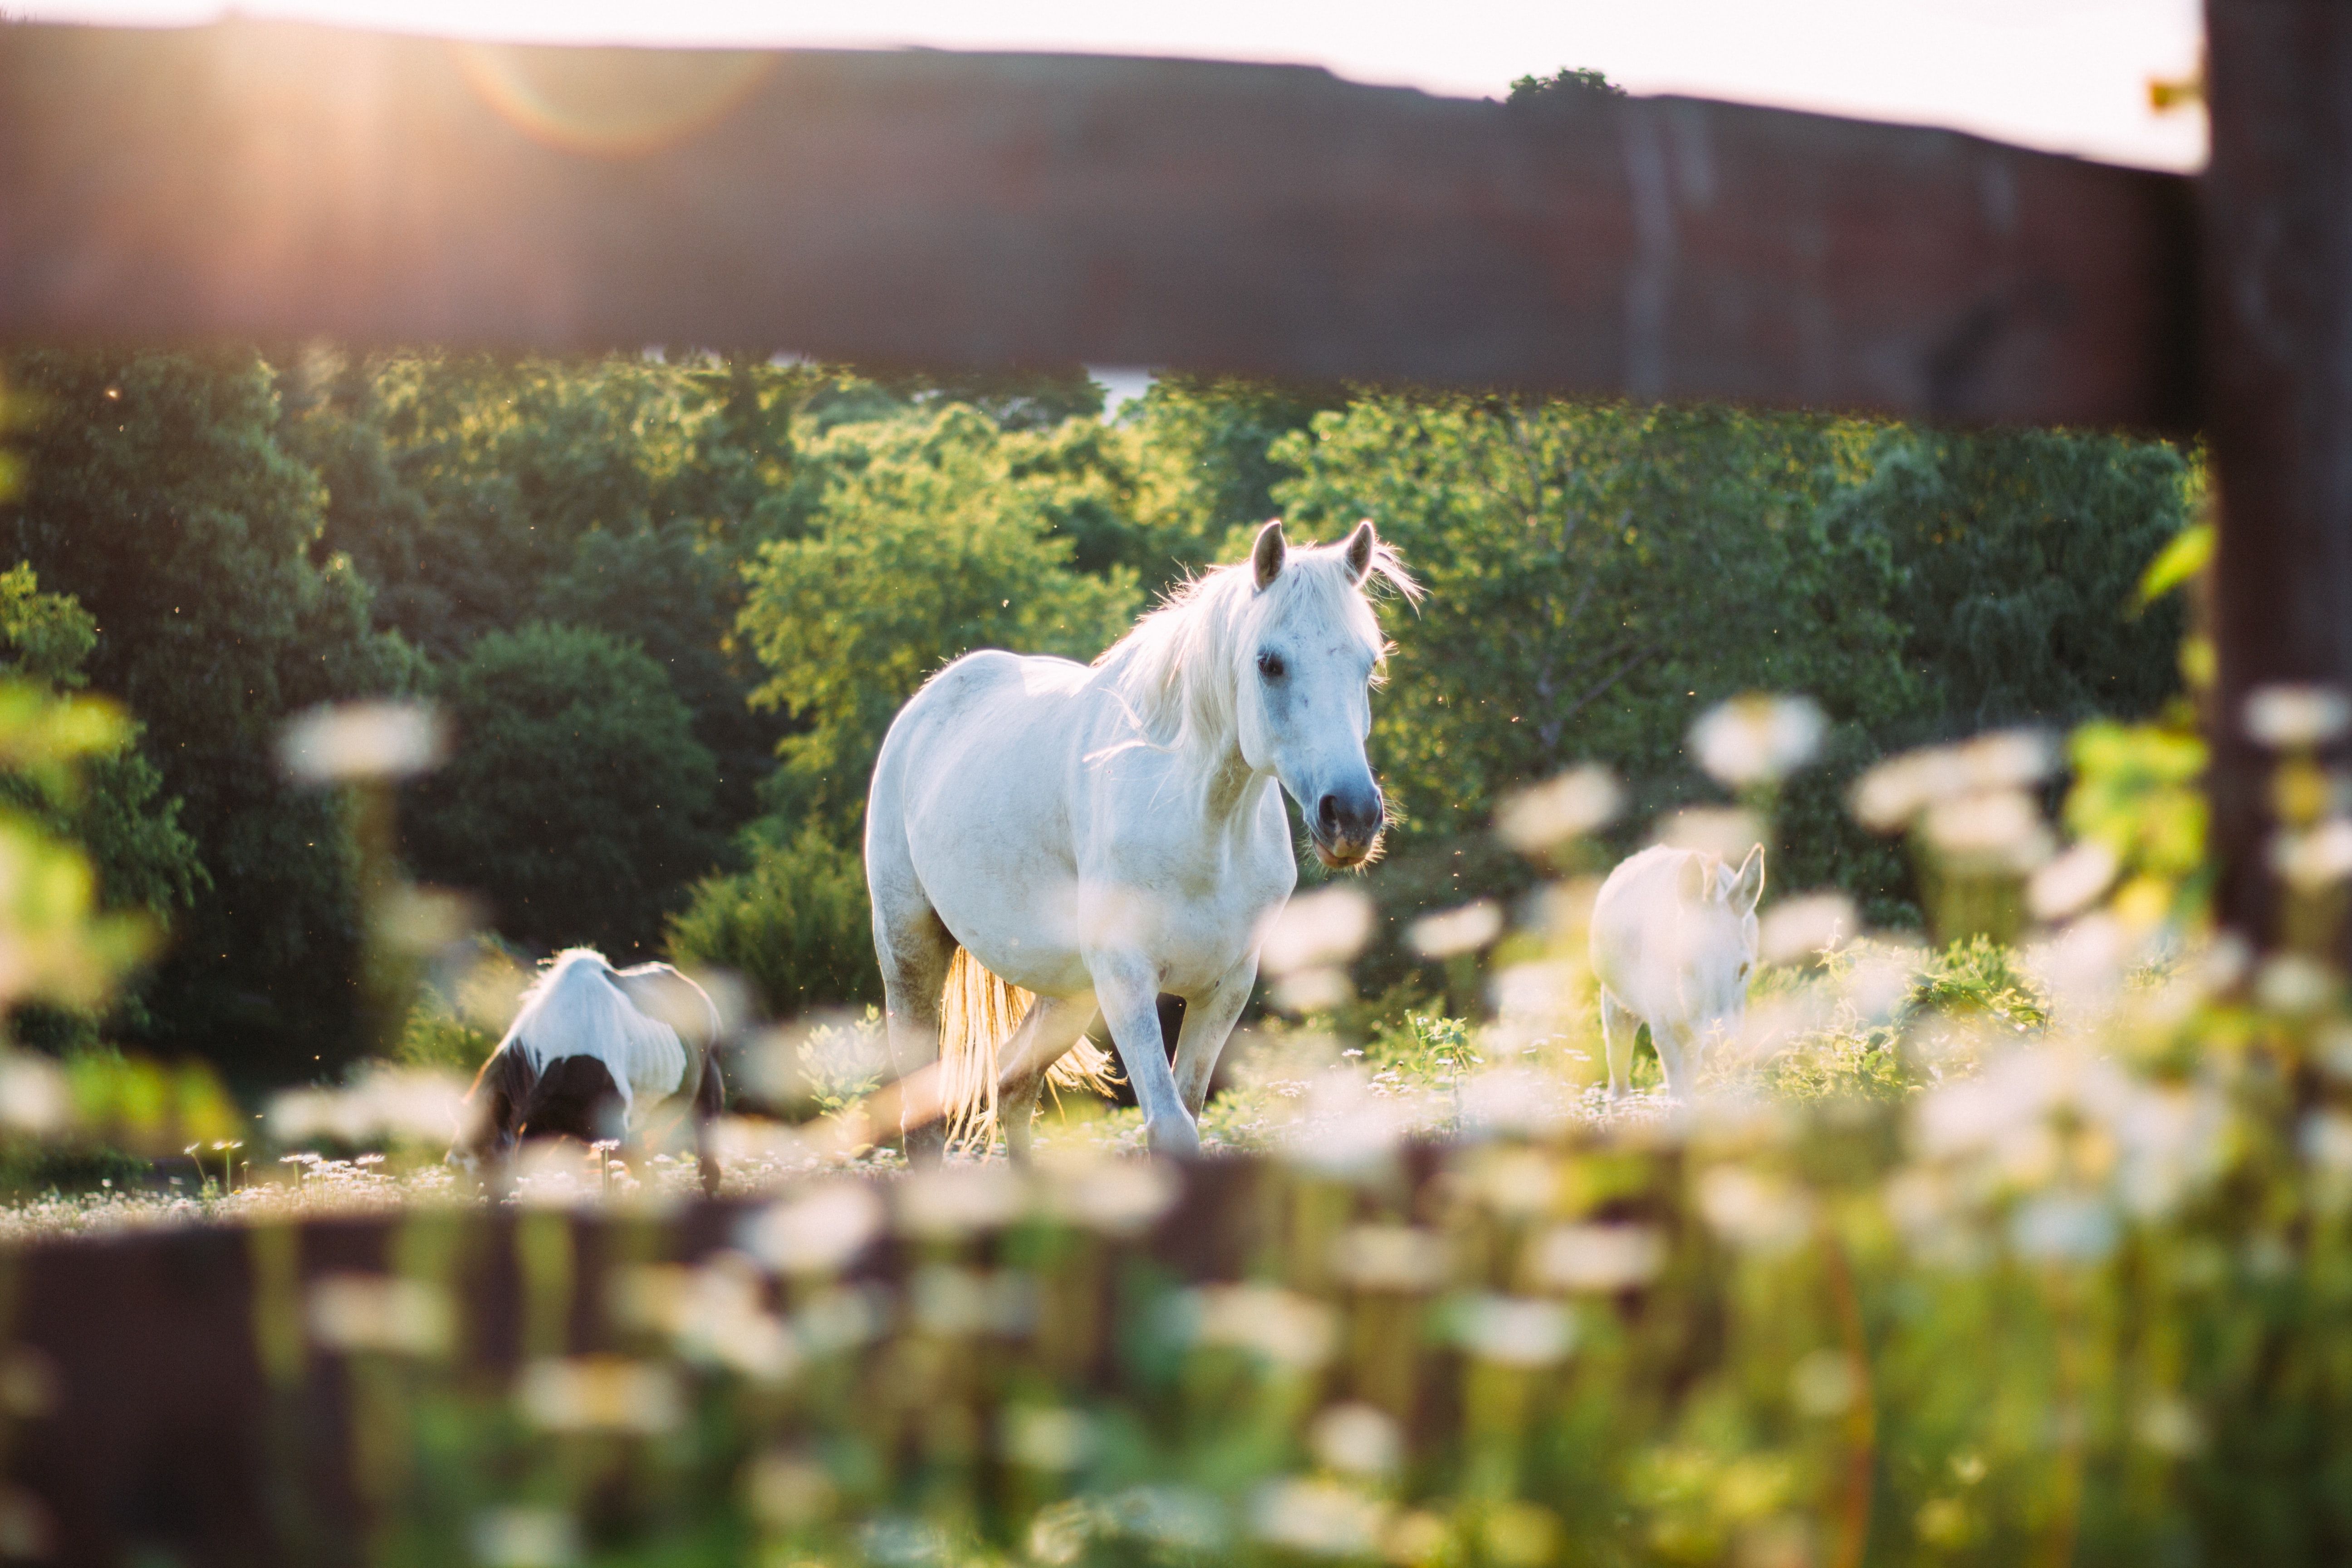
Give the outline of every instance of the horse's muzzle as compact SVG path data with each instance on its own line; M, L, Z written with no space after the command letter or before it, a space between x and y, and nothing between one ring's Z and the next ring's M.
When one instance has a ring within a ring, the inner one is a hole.
M1385 822L1384 800L1376 785L1366 784L1363 789L1328 793L1320 797L1309 819L1309 835L1318 859L1328 869L1345 869L1361 865L1370 858L1379 843Z

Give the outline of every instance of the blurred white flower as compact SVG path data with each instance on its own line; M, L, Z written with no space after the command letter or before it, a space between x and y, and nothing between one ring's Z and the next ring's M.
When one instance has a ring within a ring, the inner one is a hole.
M1556 1289L1573 1291L1614 1292L1647 1284L1663 1268L1666 1255L1664 1238L1654 1226L1637 1224L1608 1223L1567 1225L1555 1227L1544 1236L1535 1255L1535 1273L1542 1282Z
M744 1479L747 1500L754 1515L772 1529L791 1530L804 1527L826 1517L833 1510L837 1493L829 1472L821 1465L794 1454L772 1451L760 1456L746 1467Z
M1717 705L1696 721L1688 738L1701 765L1717 781L1733 789L1782 779L1814 759L1826 728L1826 716L1810 698L1752 693Z
M1316 966L1278 974L1270 987L1270 998L1277 1010L1298 1016L1326 1011L1344 1005L1355 998L1354 988L1346 972L1335 966Z
M1444 1237L1433 1231L1396 1225L1357 1225L1340 1233L1332 1243L1331 1269L1342 1283L1361 1290L1413 1293L1433 1289L1445 1279L1448 1256Z
M1842 1352L1822 1349L1808 1353L1799 1361L1791 1372L1790 1384L1791 1402L1801 1414L1819 1418L1837 1415L1849 1409L1862 1391L1862 1380L1851 1357Z
M1496 972L1489 983L1489 991L1498 1014L1504 1018L1548 1020L1557 1016L1565 1005L1577 973L1570 964L1558 962L1537 962L1514 964Z
M63 1072L49 1059L28 1051L0 1049L0 1123L14 1131L38 1138L62 1131L72 1119L71 1096Z
M2300 1130L2299 1142L2304 1157L2318 1169L2336 1176L2352 1176L2352 1117L2339 1111L2323 1110L2307 1114Z
M2352 818L2332 815L2306 830L2281 829L2272 839L2269 859L2273 869L2291 885L2303 891L2315 891L2352 876Z
M2282 953L2266 960L2256 973L2254 990L2257 1001L2268 1010L2294 1016L2306 1016L2319 1012L2328 1005L2336 991L2334 972L2318 961L2299 953Z
M430 770L446 755L447 729L436 710L427 704L373 701L315 708L289 721L279 738L279 758L286 772L299 782L321 784L364 778L400 779Z
M2120 869L2117 857L2106 845L2095 840L2082 840L2035 870L2027 886L2027 906L2035 920L2053 923L2068 919L2104 894Z
M1346 1180L1370 1178L1389 1169L1395 1150L1408 1130L1408 1110L1398 1101L1376 1093L1367 1073L1353 1066L1334 1066L1315 1073L1307 1082L1297 1119L1280 1130L1276 1147L1281 1157L1293 1164L1326 1176Z
M1441 959L1482 949L1500 935L1504 923L1503 910L1491 899L1479 899L1458 908L1416 920L1407 930L1407 942L1423 957Z
M2049 941L2033 944L2022 952L2020 965L2043 986L2052 998L2053 1015L2072 1026L2107 1016L2123 994L2132 942L2122 922L2102 912L2077 920Z
M999 1228L1019 1216L1026 1205L1028 1194L1021 1176L1008 1165L984 1163L961 1163L911 1172L897 1183L893 1194L898 1227L903 1233L931 1239L950 1239Z
M722 1251L707 1258L699 1267L651 1266L625 1272L616 1281L614 1309L623 1319L653 1328L670 1337L680 1355L698 1363L725 1367L760 1383L782 1383L797 1369L800 1354L784 1323L766 1308L766 1286L754 1261L740 1253Z
M1777 1175L1765 1174L1735 1165L1718 1165L1704 1173L1698 1187L1699 1209L1711 1226L1733 1244L1769 1255L1790 1250L1811 1232L1815 1207L1810 1195Z
M2021 1203L2011 1217L2011 1242L2021 1255L2040 1260L2057 1262L2095 1262L2109 1255L2116 1240L2117 1226L2112 1206L2093 1194L2066 1192L2037 1194Z
M1332 1353L1337 1326L1331 1308L1319 1300L1266 1284L1208 1285L1188 1293L1185 1300L1194 1339L1200 1343L1228 1346L1250 1352L1274 1363L1307 1371L1322 1364Z
M1085 1463L1096 1449L1097 1440L1093 1420L1084 1413L1074 1408L1015 1403L1003 1408L999 1422L1000 1440L1006 1455L1017 1464L1032 1469L1056 1472L1071 1470Z
M1043 1208L1057 1219L1111 1236L1133 1236L1150 1227L1173 1205L1179 1194L1179 1182L1164 1163L1083 1153L1040 1157L1036 1167L1044 1180Z
M1922 825L1927 840L1948 863L1965 870L2024 873L2044 862L2052 851L2053 838L2035 801L2020 788L1969 793L1939 800L1927 806Z
M1456 1341L1475 1357L1500 1364L1530 1368L1552 1364L1565 1358L1574 1347L1575 1321L1559 1303L1548 1300L1483 1294L1460 1299L1452 1303L1448 1318Z
M2192 1455L2203 1448L2205 1438L2204 1426L2193 1405L2175 1394L2158 1393L2151 1394L2141 1404L2133 1423L2133 1435L2140 1443L2161 1454L2177 1458Z
M1225 1512L1214 1497L1192 1488L1171 1485L1136 1487L1104 1500L1096 1516L1096 1527L1183 1552L1202 1553L1215 1551L1224 1544L1226 1531Z
M475 1559L488 1568L562 1568L580 1560L580 1538L576 1521L570 1514L551 1508L508 1507L490 1510L477 1516L471 1533Z
M308 1321L312 1338L328 1348L342 1352L373 1352L425 1357L441 1355L450 1347L455 1316L445 1291L425 1282L394 1276L345 1273L328 1275L312 1283L308 1295Z
M1573 1114L1572 1089L1558 1075L1526 1068L1504 1067L1477 1070L1459 1083L1461 1132L1466 1137L1538 1137L1561 1127Z
M1918 749L1887 760L1866 772L1855 785L1850 804L1858 820L1874 832L1889 833L1900 830L1933 804L1961 795L2021 789L2046 779L2055 763L2055 749L2048 735L2032 730L1992 732L1958 744Z
M1655 835L1656 842L1674 847L1712 854L1736 867L1754 847L1763 842L1762 824L1754 814L1740 808L1691 807L1674 812L1660 821Z
M918 1269L908 1281L908 1302L913 1323L924 1332L945 1337L959 1337L987 1333L1010 1334L1022 1332L1033 1324L1036 1310L1033 1277L1015 1271L985 1272L940 1264L928 1264Z
M280 1092L270 1100L267 1124L274 1142L286 1147L327 1138L352 1145L383 1141L445 1142L455 1134L465 1087L461 1079L436 1072L402 1068L383 1068L364 1073L343 1089L300 1089Z
M1506 798L1496 814L1496 832L1507 845L1524 853L1536 853L1591 832L1613 819L1621 809L1622 793L1612 771L1600 764L1585 764Z
M2339 690L2325 685L2283 683L2264 686L2249 694L2244 704L2245 732L2259 743L2274 750L2306 749L2324 745L2342 735L2352 718L2352 707Z
M1369 1477L1385 1476L1396 1470L1402 1454L1402 1438L1396 1421L1377 1407L1359 1401L1330 1405L1318 1415L1308 1431L1309 1443L1320 1464L1342 1473Z
M1253 1533L1266 1542L1304 1555L1326 1557L1360 1557L1372 1553L1380 1543L1391 1508L1349 1487L1328 1480L1288 1479L1267 1483L1256 1495L1252 1509Z
M394 950L414 954L433 954L463 940L480 926L482 910L479 900L450 889L399 884L387 890L372 911L372 933Z
M878 1234L884 1218L882 1203L868 1185L852 1180L819 1185L793 1198L774 1204L751 1217L743 1226L741 1239L746 1250L777 1271L790 1273L828 1273L839 1270Z
M1859 1021L1867 1026L1888 1021L1911 995L1926 965L1927 956L1922 949L1904 944L1874 941L1850 950L1851 963L1838 978L1837 987L1842 999L1853 1009Z
M1843 893L1819 892L1783 900L1766 911L1759 921L1759 955L1764 963L1779 965L1802 963L1836 948L1861 929L1852 900Z
M666 1363L606 1355L562 1359L550 1358L531 1362L522 1370L517 1398L528 1420L545 1430L568 1432L610 1431L653 1435L674 1429L684 1416L684 1398L675 1372Z
M1371 937L1375 912L1370 899L1353 885L1334 885L1289 900L1270 921L1261 946L1261 964L1271 975L1281 976L1309 968L1340 965L1352 959Z
M1507 1143L1471 1150L1461 1166L1463 1185L1470 1194L1498 1213L1517 1216L1541 1214L1550 1209L1561 1192L1561 1167L1543 1150Z

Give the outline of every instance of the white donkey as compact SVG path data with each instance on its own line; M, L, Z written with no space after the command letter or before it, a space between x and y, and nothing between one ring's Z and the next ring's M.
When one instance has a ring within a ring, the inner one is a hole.
M1764 883L1764 848L1759 844L1735 872L1714 854L1654 845L1619 864L1604 883L1594 904L1590 934L1591 963L1601 986L1601 1018L1612 1098L1626 1093L1638 1026L1647 1022L1670 1096L1685 1097L1695 1088L1706 1048L1716 1035L1737 1027L1744 1016L1748 984L1758 953L1759 928L1755 911Z
M617 971L593 949L575 948L559 953L524 994L516 1016L467 1094L451 1163L473 1172L529 1139L568 1136L584 1142L632 1139L644 1131L646 1113L665 1101L681 1101L691 1112L704 1191L715 1196L720 1173L709 1138L710 1121L723 1110L724 1087L718 1058L723 1030L717 1009L698 984L667 963L649 963Z
M1370 697L1386 647L1365 589L1376 578L1412 598L1420 592L1365 521L1339 545L1288 549L1278 519L1258 532L1249 563L1215 568L1182 587L1090 666L992 650L971 653L939 672L898 714L877 761L866 818L866 860L894 1063L903 1083L938 1058L938 1083L900 1100L910 1156L936 1159L950 1130L986 1141L1002 1093L1008 1145L1025 1158L1040 1083L1101 1013L1141 1108L1152 1150L1186 1156L1199 1151L1198 1117L1216 1060L1255 984L1262 934L1294 887L1297 868L1281 789L1298 802L1318 857L1334 869L1362 865L1376 852L1385 805L1365 756ZM1187 1003L1172 1072L1154 1006L1162 991Z

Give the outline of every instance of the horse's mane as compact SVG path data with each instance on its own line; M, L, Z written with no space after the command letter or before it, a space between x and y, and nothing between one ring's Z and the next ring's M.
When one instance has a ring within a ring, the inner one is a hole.
M1257 594L1249 561L1215 566L1180 584L1124 637L1096 658L1095 665L1129 710L1150 745L1171 752L1205 773L1231 747L1236 724L1236 689L1243 666L1254 658L1260 627L1270 618L1317 620L1357 636L1384 662L1387 648L1365 587L1384 586L1417 604L1422 591L1387 544L1376 544L1365 584L1360 586L1345 562L1343 544L1290 547L1282 571L1265 594Z

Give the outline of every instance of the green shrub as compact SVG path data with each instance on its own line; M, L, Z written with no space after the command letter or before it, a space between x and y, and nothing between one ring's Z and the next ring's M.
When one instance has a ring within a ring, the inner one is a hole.
M832 843L813 825L787 841L772 823L747 834L752 864L742 872L709 878L695 885L688 907L669 922L667 946L676 962L731 971L748 982L766 1016L782 1019L825 1005L878 999L881 991L860 857Z

